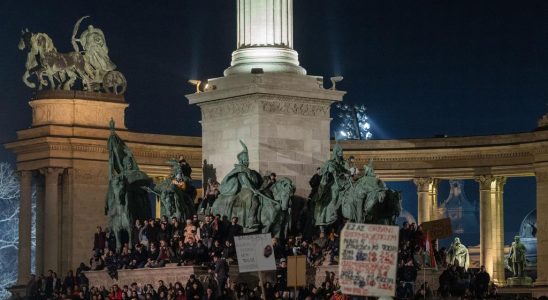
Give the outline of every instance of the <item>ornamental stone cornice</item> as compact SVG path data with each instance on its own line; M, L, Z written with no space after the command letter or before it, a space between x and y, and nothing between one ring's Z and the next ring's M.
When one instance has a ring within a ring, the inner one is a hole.
M427 150L409 151L403 151L399 153L395 151L391 153L387 150L388 153L383 154L379 153L378 154L354 150L352 151L345 151L346 154L355 156L356 161L360 163L367 163L371 159L376 162L382 162L405 161L409 162L416 161L430 161L453 160L480 160L489 159L512 158L533 158L532 153L528 151L502 152L482 153L484 152L469 152L461 151L463 152L450 151L434 153Z
M200 105L202 113L202 121L209 121L236 117L245 115L251 113L259 113L293 115L297 115L305 117L314 117L329 118L330 108L330 103L315 100L317 99L286 96L282 95L256 94L204 103Z
M534 165L541 163L548 163L548 132L532 132L526 133L486 136L477 136L442 138L396 140L340 141L346 156L354 156L358 165L367 163L371 158L375 163L376 173L385 178L400 180L408 180L416 177L461 178L473 178L478 175L489 174L500 176L534 176Z

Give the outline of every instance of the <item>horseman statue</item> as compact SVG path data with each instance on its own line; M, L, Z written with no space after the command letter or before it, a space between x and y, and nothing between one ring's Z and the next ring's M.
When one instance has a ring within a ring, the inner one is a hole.
M261 188L263 185L263 180L259 173L249 168L249 159L247 146L240 140L243 149L237 156L238 162L230 172L225 176L220 185L220 194L213 204L211 209L213 214L218 214L229 219L237 217L245 233L259 232L266 233L270 232L276 237L283 239L289 227L290 213L290 202L296 189L290 179L286 178L281 178L270 185L267 190Z
M110 124L111 133L107 143L109 155L109 181L108 190L106 198L105 213L108 217L109 227L116 236L116 246L119 250L125 240L132 248L130 235L132 226L137 219L142 220L150 217L150 206L147 193L142 188L151 185L151 180L144 172L140 171L132 153L123 140L118 136L114 130L114 121L111 119Z
M324 163L319 173L321 177L320 184L316 192L311 195L310 199L311 217L315 226L319 226L322 231L326 227L341 222L343 218L354 223L361 223L393 225L401 210L401 197L399 192L387 188L383 181L376 176L371 161L366 165L362 176L358 178L356 170L350 169L354 166L344 161L343 151L337 141L333 149L331 158Z
M26 66L26 71L23 76L23 82L31 88L37 88L42 91L44 88L70 90L74 88L75 83L79 80L83 91L101 92L123 94L128 86L123 74L116 70L116 65L109 59L105 36L102 30L91 25L76 38L80 24L88 15L79 19L74 26L71 42L74 51L67 53L59 53L55 47L51 38L46 33L32 33L26 29L22 31L22 36L19 43L19 49L28 51ZM33 74L36 82L30 81Z
M195 214L194 203L193 201L197 194L195 187L192 184L192 179L182 174L181 168L178 162L174 160L170 160L169 162L172 166L171 175L158 184L152 189L148 187L144 187L147 191L154 194L159 197L161 209L161 215L170 218L174 217L180 220L185 220L191 218Z

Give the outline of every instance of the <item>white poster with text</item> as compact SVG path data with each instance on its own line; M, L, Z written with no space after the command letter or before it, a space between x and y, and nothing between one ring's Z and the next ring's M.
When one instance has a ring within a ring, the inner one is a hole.
M276 270L276 266L275 261L271 235L269 232L265 234L257 234L253 235L237 236L234 238L238 262L239 271L240 273L249 272Z

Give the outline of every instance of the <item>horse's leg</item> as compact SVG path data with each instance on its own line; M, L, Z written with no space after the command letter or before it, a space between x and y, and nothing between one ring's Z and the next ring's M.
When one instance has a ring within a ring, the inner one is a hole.
M74 83L76 79L76 74L71 71L67 71L66 74L68 76L68 80L64 83L63 88L65 90L70 90L70 89Z
M27 86L31 88L35 88L36 86L36 84L32 82L28 81L29 76L30 78L30 74L29 70L26 70L22 77L23 81Z
M128 237L128 249L132 249L133 247L131 231L131 226L129 226L127 227ZM128 219L128 223L130 223L129 221Z
M116 240L116 251L119 252L121 248L121 235L120 233L123 226L113 226L113 228Z
M50 85L51 90L52 89L56 89L55 83L54 81L53 74L52 74L48 72L47 75Z

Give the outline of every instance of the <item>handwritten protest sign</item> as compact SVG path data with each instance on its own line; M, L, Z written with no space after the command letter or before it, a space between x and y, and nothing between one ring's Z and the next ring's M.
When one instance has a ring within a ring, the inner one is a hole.
M275 270L276 268L271 236L269 233L263 234L240 236L236 236L234 239L238 261L239 273L249 272Z
M399 228L395 226L391 226L366 224L347 223L341 233L339 272L339 282L343 293L348 295L371 296L394 296L396 287L396 276L398 245Z

